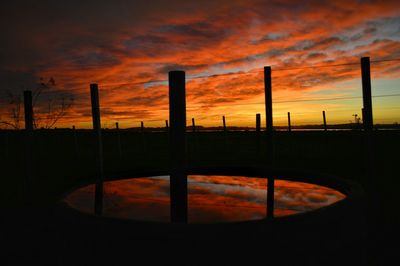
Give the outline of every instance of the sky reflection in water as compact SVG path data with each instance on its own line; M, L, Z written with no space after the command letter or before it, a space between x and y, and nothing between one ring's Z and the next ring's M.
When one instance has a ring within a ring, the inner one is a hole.
M258 178L238 176L218 176L188 175L188 185L189 223L207 223L240 221L262 219L266 217L266 194L267 180L263 178ZM105 191L103 216L140 220L164 222L170 222L169 176L156 176L152 177L128 179L115 181L104 182ZM309 211L332 204L342 199L346 196L333 189L317 185L299 182L275 180L275 216L284 216ZM94 185L88 185L73 192L65 198L65 202L73 208L86 213L93 213L94 205Z

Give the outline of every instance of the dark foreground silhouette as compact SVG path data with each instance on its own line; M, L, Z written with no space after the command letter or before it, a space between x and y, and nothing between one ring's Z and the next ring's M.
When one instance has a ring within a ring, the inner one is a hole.
M35 210L34 213L10 213L8 218L3 221L3 228L8 228L2 235L4 265L366 265L366 254L365 237L363 233L364 225L360 216L354 214L344 217L335 217L321 221L305 219L295 224L281 223L263 227L259 224L241 228L236 226L216 226L196 227L186 230L179 226L160 228L151 224L136 224L112 221L61 217L50 210Z
M163 265L366 265L368 259L365 211L363 197L356 193L332 207L319 209L305 214L264 220L218 224L186 224L156 223L99 217L84 214L60 204L52 208L40 209L28 209L3 214L3 223L2 240L4 244L5 265ZM240 168L230 169L225 170L238 172Z

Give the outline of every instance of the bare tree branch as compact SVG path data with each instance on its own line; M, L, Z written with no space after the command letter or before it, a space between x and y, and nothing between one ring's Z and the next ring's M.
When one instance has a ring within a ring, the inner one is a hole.
M55 80L51 78L45 83L43 78L40 78L39 82L36 87L32 91L32 106L34 110L34 115L33 120L34 128L42 127L48 129L53 127L60 119L66 115L68 111L72 106L74 100L72 96L69 99L63 94L58 101L54 96L47 99L43 99L42 95L47 91L56 86ZM10 107L9 118L5 120L0 119L0 124L6 125L16 129L20 129L20 125L22 120L21 115L22 99L20 95L16 96L11 91L7 91L6 94L8 98L8 103Z

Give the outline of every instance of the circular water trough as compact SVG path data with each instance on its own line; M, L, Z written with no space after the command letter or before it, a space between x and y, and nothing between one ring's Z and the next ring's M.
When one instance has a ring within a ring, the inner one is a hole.
M66 194L58 208L65 234L64 239L71 251L68 257L82 260L113 263L131 258L135 260L147 260L147 264L220 265L231 265L252 263L288 265L335 265L346 262L360 263L364 258L365 226L363 208L363 191L359 185L339 178L260 168L201 168L188 170L189 204L188 224L169 223L168 178L164 172L145 172L133 174L120 175L105 183L105 195L104 215L100 217L93 215L93 186L85 184ZM275 179L275 214L273 218L266 218L266 179L272 175ZM86 247L90 247L92 252L86 252Z

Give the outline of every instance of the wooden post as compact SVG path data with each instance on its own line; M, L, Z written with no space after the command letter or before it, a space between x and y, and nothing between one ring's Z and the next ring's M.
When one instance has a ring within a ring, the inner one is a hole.
M272 136L273 128L273 123L272 102L272 87L271 72L271 68L270 66L266 66L265 68L264 66L264 76L265 96L265 102L266 122L266 133Z
M92 109L92 113L93 129L96 141L96 153L95 151L96 157L97 166L96 168L97 172L95 188L95 202L94 209L95 215L102 215L103 205L103 186L104 178L103 155L103 151L101 131L100 112L98 86L97 84L90 84L91 102Z
M77 136L75 125L73 125L72 128L74 141L75 153L76 158L79 159L79 148Z
M24 101L25 135L25 179L23 191L24 193L24 201L27 206L32 205L33 196L33 192L32 188L33 184L33 161L32 163L33 157L32 153L33 131L33 114L32 95L32 91L26 90L28 91L24 91Z
M226 125L226 121L225 116L222 116L223 127L224 137L224 147L223 147L225 152L227 151L229 146L228 145L227 129Z
M270 66L266 66L265 68L264 66L264 78L265 100L265 106L266 120L267 152L267 159L272 165L273 161L274 148L273 145L273 121L272 100L272 87L271 68Z
M147 156L147 144L144 131L144 123L145 122L141 121L140 126L140 131L141 135L140 133L141 142L142 156Z
M169 141L169 125L168 120L165 120L165 130L167 139L166 140L167 146L166 146L168 149Z
M372 102L371 91L370 65L370 58L368 57L362 57L361 60L362 83L363 101L363 110L364 108L363 116L363 120L364 130L370 132L368 131L372 131L373 127Z
M258 112L256 115L256 131L258 134L261 130L261 116Z
M366 188L369 202L368 204L372 208L368 211L373 214L372 217L373 225L377 227L378 221L374 219L380 219L381 215L381 192L382 188L381 187L380 182L377 182L375 173L374 152L373 126L372 103L371 89L370 66L370 57L362 57L361 60L362 88L363 96L363 103L362 116L365 133L364 156L364 161L367 180L367 184Z
M272 166L273 163L273 155L274 151L273 142L273 122L272 99L272 88L271 67L267 65L264 69L264 77L265 99L266 125L267 145L267 159ZM273 218L274 212L274 185L275 185L273 177L267 177L267 200L266 204L267 212L267 218Z
M322 111L323 117L324 131L327 131L327 129L326 116L325 111Z
M361 108L361 117L362 115L361 120L363 123L364 130L367 131L366 127L365 126L364 120L365 114L365 109L363 108ZM360 129L362 128L358 127L359 130L362 130Z
M226 123L225 116L222 116L223 126L223 131L226 132L227 132Z
M186 163L186 110L185 87L185 71L169 71L169 110L170 132L170 165L171 169L170 182L171 222L176 223L187 223L188 205Z
M119 127L119 123L117 122L116 123L117 142L117 145L119 157L122 158L122 151L121 140Z
M256 115L256 150L258 154L260 151L260 140L261 124L261 116L258 112Z
M195 120L196 119L192 118L192 132L193 134L191 151L194 155L196 153L198 144L197 134L195 134L196 132L196 127Z
M288 114L288 131L291 132L291 121L290 112L288 112L287 116Z
M192 118L192 132L195 133L196 131L195 120L196 119Z

